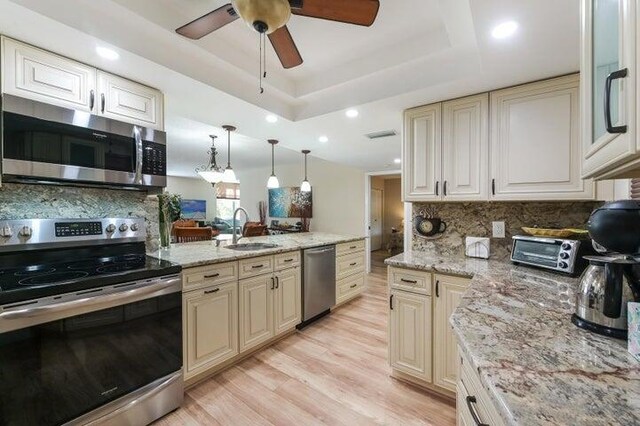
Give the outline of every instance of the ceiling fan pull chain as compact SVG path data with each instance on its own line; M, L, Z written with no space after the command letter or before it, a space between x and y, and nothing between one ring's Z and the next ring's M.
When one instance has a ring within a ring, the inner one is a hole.
M263 32L262 38L263 46L262 52L263 52L264 73L263 76L266 80L267 75L267 71L266 52L266 36Z
M262 84L263 74L263 41L264 33L260 33L259 36L259 44L260 54L259 59L260 63L259 78L260 94L264 93L264 89Z

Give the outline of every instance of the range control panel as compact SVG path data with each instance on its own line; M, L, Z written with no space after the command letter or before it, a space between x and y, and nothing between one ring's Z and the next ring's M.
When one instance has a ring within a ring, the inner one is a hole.
M71 237L76 236L99 235L103 233L102 222L55 222L55 233L56 237Z

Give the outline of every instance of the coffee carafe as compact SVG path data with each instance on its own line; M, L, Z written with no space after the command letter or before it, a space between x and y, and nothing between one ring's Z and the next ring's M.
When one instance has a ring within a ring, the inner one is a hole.
M584 257L589 261L589 265L580 278L580 285L576 298L576 306L572 320L577 326L600 334L623 339L627 339L627 302L640 302L640 201L625 200L608 203L592 212L588 225L589 234L593 241L595 249L604 255Z

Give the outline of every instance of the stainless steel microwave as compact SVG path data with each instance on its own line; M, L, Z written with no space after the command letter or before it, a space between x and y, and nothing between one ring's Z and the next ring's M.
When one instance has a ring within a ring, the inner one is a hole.
M581 240L563 239L528 236L514 236L513 241L511 255L511 261L515 263L519 263L551 270L571 275L579 275L584 269L588 262L583 259L584 255L594 254L590 240Z
M2 181L21 182L44 182L80 185L104 185L137 189L161 188L166 186L166 133L158 130L142 127L83 112L4 94L2 100Z

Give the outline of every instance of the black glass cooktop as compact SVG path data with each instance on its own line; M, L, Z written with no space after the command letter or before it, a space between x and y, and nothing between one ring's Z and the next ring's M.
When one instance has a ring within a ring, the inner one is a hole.
M20 302L31 299L155 277L180 272L181 266L148 256L138 246L132 245L115 250L101 249L67 250L48 253L23 253L19 256L0 258L0 305ZM134 251L129 253L122 252L128 248Z

